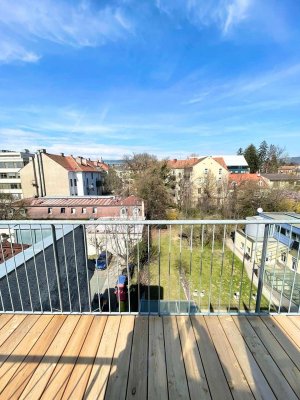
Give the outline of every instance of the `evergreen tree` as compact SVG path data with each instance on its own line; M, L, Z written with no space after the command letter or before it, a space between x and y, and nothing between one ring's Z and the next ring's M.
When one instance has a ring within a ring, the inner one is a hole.
M258 149L259 168L259 169L261 172L265 172L265 164L267 160L268 153L269 147L266 141L262 141Z
M253 144L250 144L245 150L244 152L244 156L250 168L250 172L253 173L257 172L259 169L259 161L258 152L256 148Z

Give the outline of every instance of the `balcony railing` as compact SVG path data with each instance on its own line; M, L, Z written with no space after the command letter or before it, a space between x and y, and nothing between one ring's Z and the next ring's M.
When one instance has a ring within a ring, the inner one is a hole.
M291 237L281 241L274 234L275 229L279 230L282 225L288 224L292 227L294 221L246 220L223 220L145 221L131 220L62 221L0 221L0 232L2 236L0 246L0 311L9 313L118 314L156 314L161 315L176 314L260 314L284 313L299 314L300 302L299 251L291 250Z

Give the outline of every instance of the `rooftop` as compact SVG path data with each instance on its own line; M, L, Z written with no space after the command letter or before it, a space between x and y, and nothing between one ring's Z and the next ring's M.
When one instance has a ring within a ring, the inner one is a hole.
M272 181L294 181L299 180L300 182L300 176L295 175L279 174L261 174L263 177Z
M48 207L55 206L59 207L78 206L137 206L142 204L142 200L134 195L124 198L113 196L103 196L99 197L95 196L82 196L78 197L73 196L65 197L52 197L30 198L23 200L23 205L25 201L26 207Z
M24 250L31 246L24 244L23 245L16 243L12 243L7 240L3 240L0 245L0 262L1 264L4 260L8 261L7 260L16 255L20 253Z
M0 388L2 398L38 399L82 398L131 399L233 399L283 399L296 400L300 395L300 316L257 317L205 316L150 317L146 316L15 315L3 313L0 318L1 373Z

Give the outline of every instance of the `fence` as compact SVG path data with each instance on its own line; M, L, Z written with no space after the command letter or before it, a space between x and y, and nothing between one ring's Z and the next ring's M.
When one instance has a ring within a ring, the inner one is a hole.
M114 314L118 313L173 314L226 314L299 313L300 307L299 249L300 225L293 220L223 220L145 221L130 220L110 221L45 221L0 221L0 231L3 235L0 245L0 312L29 313L95 313Z

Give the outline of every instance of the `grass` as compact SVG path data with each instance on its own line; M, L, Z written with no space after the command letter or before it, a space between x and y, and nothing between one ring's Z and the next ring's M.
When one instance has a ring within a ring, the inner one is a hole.
M215 242L213 252L211 243L201 249L201 242L195 243L191 252L189 241L185 239L180 240L179 228L173 226L170 234L170 230L153 231L153 244L160 248L159 257L149 265L150 283L152 287L151 298L155 298L156 287L160 286L160 297L164 300L187 300L190 291L190 299L196 303L202 312L210 308L215 311L230 310L243 310L247 309L253 311L255 307L255 299L251 296L256 294L256 286L251 287L251 282L241 261L225 246L223 251L221 242ZM262 308L267 308L268 304L266 299L262 297ZM182 285L186 287L185 292Z

